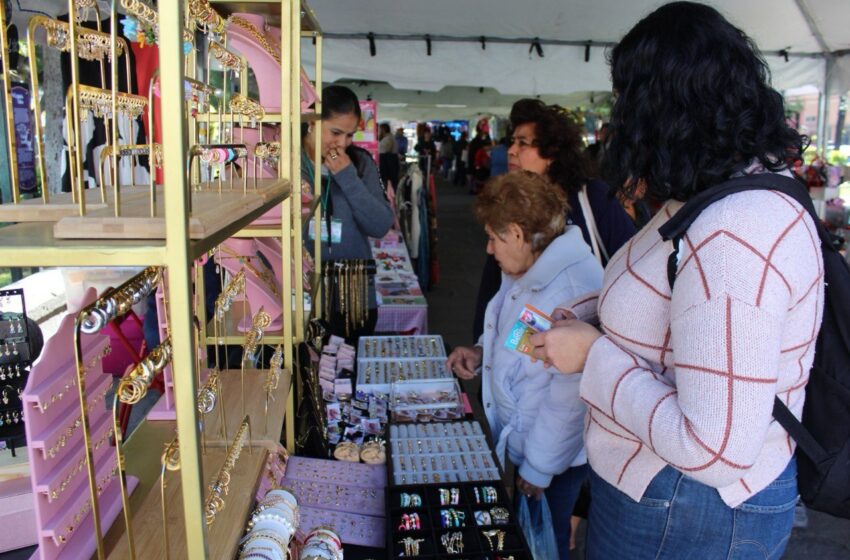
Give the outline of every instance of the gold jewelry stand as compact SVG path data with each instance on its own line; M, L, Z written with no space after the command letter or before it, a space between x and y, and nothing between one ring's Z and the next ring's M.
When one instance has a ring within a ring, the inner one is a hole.
M251 329L246 333L241 362L241 392L242 416L245 417L245 367L246 361L253 360L262 340L265 330L271 324L271 318L267 312L261 307L259 311L253 317Z
M100 512L93 454L92 436L86 400L85 368L82 351L82 332L97 333L111 321L126 314L137 303L152 293L161 279L161 268L150 267L115 289L108 290L98 300L82 309L77 315L75 322L74 337L75 358L81 415L81 425L83 430L87 471L88 477L94 528L97 545L98 559L105 558L100 523ZM131 555L133 550L132 532L126 485L123 476L123 464L119 453L118 458L118 470L122 472L121 481L122 502L124 506L124 518ZM116 450L120 449L120 431L116 430Z
M231 479L231 474L247 440L249 454L254 455L251 440L251 425L249 416L245 416L223 463L216 476L208 485L209 493L204 504L204 511L207 527L213 524L219 512L225 508L225 502L222 495L227 496Z
M162 505L163 537L163 546L164 558L168 560L170 556L169 526L167 510L166 489L166 476L168 471L179 471L180 467L179 442L176 436L166 447L161 459L162 467L160 477L160 493Z

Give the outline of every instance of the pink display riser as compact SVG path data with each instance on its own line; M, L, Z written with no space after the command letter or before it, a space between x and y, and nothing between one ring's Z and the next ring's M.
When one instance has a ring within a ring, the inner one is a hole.
M245 270L246 297L251 317L244 317L237 327L240 332L247 332L251 326L251 319L262 307L273 319L266 331L276 331L282 328L282 321L281 298L275 294L250 272ZM236 275L243 268L238 258L222 256L218 260L219 264L232 275ZM240 255L251 256L256 254L256 245L253 240L249 240L254 250L245 251L234 248L231 249ZM258 259L254 258L251 265L258 266ZM231 239L225 242L229 246L236 240ZM282 290L276 281L278 292ZM247 240L237 240L243 242Z
M256 77L259 91L259 100L267 112L278 112L280 96L280 64L243 30L236 26L229 26L227 33L229 45L245 56ZM301 75L301 112L307 112L316 99L316 93L309 81ZM260 225L280 225L281 214L280 205L270 210L253 223ZM247 20L260 30L264 29L264 17L252 14L241 13L236 15ZM266 31L268 37L272 38L273 43L280 44L281 33L279 28L269 27ZM259 139L259 133L255 130L249 135L249 129L245 129L245 144L254 145ZM270 166L264 166L260 177L273 177L277 174ZM253 166L249 166L249 176L253 176ZM270 139L264 130L264 140Z
M267 112L280 112L280 65L271 55L262 48L256 40L240 27L232 25L227 28L228 45L245 56L256 77L259 90L259 100ZM265 29L266 35L272 44L281 45L281 32L280 28L270 26L266 29L264 16L246 13L233 14L248 21L261 32ZM316 91L302 72L300 76L301 94L301 112L308 112L316 99Z
M84 441L82 426L76 428L72 436L65 441L65 445L58 450L58 454L51 459L47 454L47 450L58 444L60 438L65 430L71 428L80 417L79 398L75 393L74 404L56 425L56 429L37 432L33 435L33 439L28 439L33 449L37 450L40 461L30 464L30 469L38 479L40 484L34 484L33 489L38 492L42 485L47 486L49 482L58 476L60 480L64 477L64 473L71 464L83 456L82 450ZM92 442L100 441L99 437L106 433L112 425L111 411L96 411L92 410L89 415L90 429L93 437ZM111 384L111 376L102 376L96 387L93 387L95 394L99 394ZM62 451L67 448L79 450L79 455L74 455ZM97 408L105 407L104 403L98 403Z
M37 544L38 540L36 525L35 512L29 478L18 478L0 482L0 527L4 528L0 539L0 553L31 546Z
M165 392L162 398L158 401L157 405L164 405L164 408L156 406L154 408L157 412L151 411L157 419L166 420L176 419L175 399L173 391L173 379L171 366L169 365L164 370L163 374L165 383ZM158 327L160 340L164 340L168 336L167 310L165 309L164 290L166 285L165 272L164 272L162 281L156 292L155 300L157 305Z
M22 398L26 422L29 461L39 547L37 556L43 560L89 558L96 548L91 512L79 521L63 543L58 540L89 498L88 476L84 468L70 479L63 492L51 503L44 491L57 487L84 455L82 426L76 428L53 458L47 456L45 449L54 446L66 429L73 425L79 414L79 400L75 388L41 414L35 407L36 403L46 402L76 376L73 345L75 313L67 313L55 335L48 340L39 359L33 366ZM102 335L82 335L83 364L91 364L85 375L87 399L100 394L111 382L111 376L104 374L100 360L92 361L108 343L108 338ZM103 531L107 530L121 509L120 492L117 475L103 488L99 501ZM99 402L89 408L89 423L95 438L102 437L108 430L111 423L111 409L107 410L107 403ZM116 463L113 447L104 443L94 456L96 479L102 481L108 477ZM97 294L92 289L87 292L85 302L93 301ZM134 488L137 481L128 479L128 485Z

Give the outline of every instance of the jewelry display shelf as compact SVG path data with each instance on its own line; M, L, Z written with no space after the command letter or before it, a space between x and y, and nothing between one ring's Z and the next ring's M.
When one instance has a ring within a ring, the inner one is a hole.
M245 414L250 416L254 443L269 448L276 448L281 440L284 421L286 403L291 385L290 371L284 370L279 381L277 390L273 392L274 400L269 402L267 423L265 414L266 393L264 387L268 370L245 369ZM221 425L219 407L224 405L227 425L228 446L242 421L242 403L241 370L225 370L220 373L222 403L217 403L215 410L204 416L204 430L207 447L220 447L225 444L220 434Z
M89 486L86 468L84 430L81 420L76 368L73 348L75 315L69 312L63 319L56 334L47 341L40 358L33 366L22 398L27 435L31 482L34 494L40 559L45 560L64 558L84 558L92 555L96 547ZM107 530L121 511L120 493L116 471L110 403L105 402L113 378L103 372L102 359L108 350L109 338L102 335L81 335L83 363L85 367L86 397L89 416L95 475L98 487L102 529ZM131 493L138 481L129 476L126 483ZM88 294L89 300L95 295L92 289Z
M251 510L254 504L256 491L266 464L267 450L255 443L251 454L247 442L232 472L228 495L224 498L226 505L208 528L208 558L222 559L235 557ZM161 493L158 480L138 510L133 511L133 530L137 558L165 558L163 551L164 542ZM175 559L187 558L187 550L181 488L181 478L178 473L168 472L166 482L166 498L169 533L169 557ZM208 480L212 479L224 462L226 454L224 448L208 448L202 459L204 476ZM107 558L118 560L129 558L126 537L122 536ZM157 448L155 455L159 457L161 451Z
M0 261L7 266L19 267L42 266L46 263L57 266L130 266L167 265L165 239L111 239L108 235L93 239L59 239L53 233L54 223L21 223L3 228L2 244L0 248ZM265 212L285 199L289 193L289 181L276 181L282 188L263 202L259 208L236 215L229 215L219 219L219 228L203 238L194 240L190 243L189 258L198 258L248 225Z
M157 208L156 217L150 217L150 201L144 197L135 196L122 200L120 217L114 216L114 209L104 208L87 212L86 216L71 216L60 219L54 226L55 237L62 239L166 239L163 187L157 188ZM192 192L192 212L189 218L189 234L191 239L203 239L215 234L236 217L251 213L271 200L279 201L289 193L288 182L275 179L259 179L255 189L252 180L248 181L247 193L244 193L241 179L232 189L226 183L219 193L215 182L205 186L204 190Z
M124 448L128 475L144 467L152 476L130 500L138 558L162 558L165 520L172 558L233 558L265 466L266 449L244 450L232 472L226 508L220 511L214 524L205 528L205 494L225 461L225 449L208 446L201 456L194 391L197 372L191 326L193 311L191 263L277 206L283 206L278 231L284 245L291 243L301 250L300 183L277 179L267 181L274 188L253 190L254 182L248 181L248 195L244 197L241 180L219 195L217 182L207 192L193 191L186 172L191 166L189 148L198 143L196 123L186 116L185 78L209 77L209 55L206 66L199 62L207 46L220 39L206 20L207 2L201 1L201 14L183 10L156 9L161 78L159 116L169 132L162 135L162 181L169 188L156 191L158 202L157 218L149 218L149 191L135 200L134 187L123 188L120 208L123 218L114 218L114 207L98 207L99 190L79 191L89 210L88 217L77 217L78 207L68 216L50 216L51 221L20 223L3 229L0 260L5 266L167 266L173 282L168 296L172 318L174 388L179 398L177 413L181 443L179 472L168 472L165 499L169 517L162 518L157 468L165 443L175 436L173 422L143 423L136 436L129 438ZM68 527L68 514L75 525L63 547L53 543L39 519L40 557L92 558L98 536L91 515L84 512L89 495L88 482L98 487L102 531L108 534L112 558L128 558L128 541L123 522L113 523L121 511L118 480L109 444L104 443L95 454L91 479L84 470L74 476L50 506L67 505L48 518L48 530ZM281 57L284 62L276 75L263 77L280 81L282 88L277 112L282 114L279 176L300 180L299 70L302 21L315 24L313 13L301 0L261 0L240 3L246 11L268 10L282 26ZM284 331L286 335L285 368L292 370L292 345L300 335L292 326L290 258L284 259ZM90 408L90 424L96 438L101 438L110 413L102 402ZM72 352L58 350L57 339L67 346L73 339L68 329L48 342L44 355L68 362ZM76 467L56 456L52 459L68 471L54 472L45 485L59 488ZM80 99L75 48L71 48L74 116L79 119ZM69 138L77 155L84 152L79 126ZM184 29L196 30L189 38L195 45L186 59ZM287 421L287 443L294 448L294 422ZM66 407L55 402L47 413L43 417L62 414ZM44 215L45 207L36 201L31 212ZM81 185L83 168L78 161L74 174ZM291 393L287 393L290 417L295 417ZM65 453L69 452L73 437L65 437ZM87 375L103 375L94 364ZM50 396L38 393L39 402L50 402ZM248 72L242 71L238 79L246 85ZM82 515L71 508L82 500ZM70 37L74 37L75 19L70 19ZM136 479L127 477L129 488L136 488ZM295 195L291 205L284 201L290 192ZM87 389L101 388L95 381L90 381ZM220 14L213 13L216 23L223 22ZM30 464L41 449L33 449ZM280 381L289 390L288 379Z
M37 198L22 200L17 204L7 203L0 205L0 222L55 222L65 217L79 215L79 204L73 201L71 193L59 193L50 195L49 203L45 204L41 198ZM86 210L101 210L109 207L111 203L111 188L107 194L107 203L102 203L102 196L99 189L86 189Z

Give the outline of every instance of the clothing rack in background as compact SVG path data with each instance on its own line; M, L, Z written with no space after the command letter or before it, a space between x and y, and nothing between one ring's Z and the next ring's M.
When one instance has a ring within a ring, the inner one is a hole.
M435 180L431 170L431 156L422 157L418 156L406 156L396 193L396 209L402 234L405 240L421 288L425 292L439 281L439 263L437 257L437 213ZM425 159L424 170L422 164Z

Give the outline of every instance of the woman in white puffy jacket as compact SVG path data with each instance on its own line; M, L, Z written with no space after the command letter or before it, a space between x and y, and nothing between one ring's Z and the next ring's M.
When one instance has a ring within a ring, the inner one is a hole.
M457 347L448 358L448 366L462 379L471 379L481 366L483 402L500 461L510 460L517 468L517 490L529 497L539 498L545 493L551 511L560 558L569 558L570 514L581 484L588 474L582 438L585 408L579 397L580 376L562 376L556 369L504 345L526 304L548 314L565 301L580 301L582 295L599 291L604 272L582 237L581 230L574 226L565 227L567 200L562 190L539 175L525 171L514 171L490 181L478 196L474 206L476 217L484 226L488 236L487 252L495 257L503 273L501 288L487 306L483 334L475 347Z

